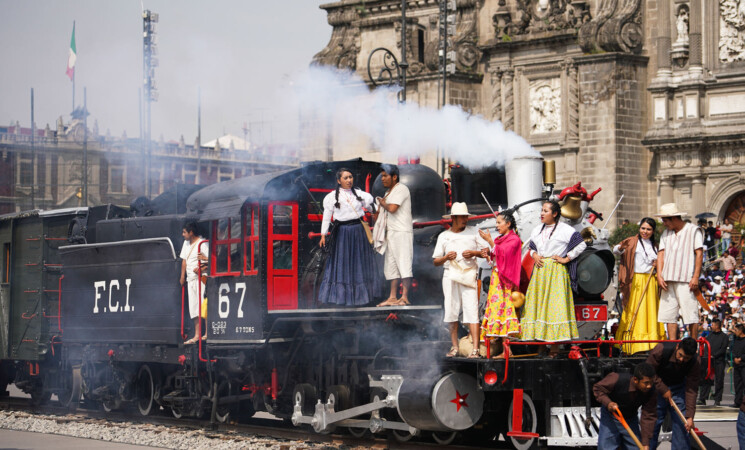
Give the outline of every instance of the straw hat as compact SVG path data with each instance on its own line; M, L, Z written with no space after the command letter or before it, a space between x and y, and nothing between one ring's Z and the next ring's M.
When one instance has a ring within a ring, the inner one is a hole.
M683 217L688 215L688 213L681 211L679 211L677 205L674 203L668 203L660 206L660 213L653 215L656 217L671 217L678 216Z
M449 219L453 216L467 216L469 217L474 216L468 212L468 208L465 202L454 202L451 208L451 214L443 215L443 219Z

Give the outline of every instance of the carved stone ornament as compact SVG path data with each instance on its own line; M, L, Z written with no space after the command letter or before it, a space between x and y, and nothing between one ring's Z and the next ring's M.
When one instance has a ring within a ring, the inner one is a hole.
M500 9L492 18L497 38L507 39L502 36L512 36L549 31L555 31L578 27L584 19L589 19L589 9L584 1L575 1L576 5L570 0L517 0L514 14L505 7Z
M677 37L675 41L672 45L672 49L670 55L677 67L682 68L686 65L689 55L689 18L690 16L688 6L684 4L679 6L676 16L676 27Z
M692 162L692 157L691 153L688 153L688 152L683 155L683 162L685 166L690 166Z
M732 162L736 164L737 163L739 163L740 155L740 153L738 152L734 152L732 156Z
M675 166L676 162L677 159L675 154L674 153L670 153L668 156L668 165L671 167Z
M601 50L608 51L635 52L640 51L643 38L643 31L641 23L641 0L600 0L595 17L587 23L583 24L579 32L579 44L584 51L590 53Z
M720 164L724 164L725 160L726 160L726 156L724 152L719 152L718 156L718 160Z
M720 61L730 63L745 60L745 1L741 0L719 0L720 11L719 56Z
M529 95L530 120L531 134L537 134L561 131L561 85L559 77L551 79L535 80L530 82Z
M328 22L333 28L330 40L326 47L313 57L312 64L333 66L342 69L356 70L357 58L360 49L359 44L360 31L358 26L352 26L352 21L358 19L358 10L351 8L328 9Z

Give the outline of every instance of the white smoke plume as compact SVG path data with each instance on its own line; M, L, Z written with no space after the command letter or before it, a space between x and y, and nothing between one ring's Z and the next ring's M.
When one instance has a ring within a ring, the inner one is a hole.
M371 91L359 76L354 73L319 67L311 67L293 83L292 95L286 101L287 105L295 111L301 111L301 116L313 115L317 125L317 136L324 135L332 127L336 145L359 143L361 137L368 138L371 148L379 150L389 157L423 155L439 150L440 154L471 168L478 168L494 164L503 165L507 160L524 156L541 156L525 139L511 131L505 131L501 123L497 121L491 122L478 115L470 115L458 106L449 105L439 110L421 106L414 102L398 103L396 96L397 87L379 87ZM312 133L305 136L309 140L314 137Z

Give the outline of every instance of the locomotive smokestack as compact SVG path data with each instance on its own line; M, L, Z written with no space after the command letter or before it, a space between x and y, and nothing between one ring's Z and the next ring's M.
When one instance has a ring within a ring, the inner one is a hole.
M506 177L508 204L510 207L532 199L541 198L542 194L542 184L543 172L542 157L519 157L506 162ZM517 210L518 220L518 229L520 236L524 242L528 239L533 228L538 224L541 206L541 202L532 202L521 207Z

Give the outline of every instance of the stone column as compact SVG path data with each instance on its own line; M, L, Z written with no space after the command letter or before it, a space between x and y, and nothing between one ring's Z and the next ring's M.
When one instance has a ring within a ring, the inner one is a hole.
M491 116L492 120L502 120L501 113L502 113L501 100L502 91L501 89L502 71L497 68L491 72L491 78L490 78L492 90L492 95Z
M671 31L670 18L670 0L662 0L657 3L659 10L658 14L659 21L656 33L657 49L657 77L661 79L669 79L672 75L670 54L671 48L671 39L670 35Z
M575 63L570 57L561 63L561 68L566 71L567 89L567 118L566 137L568 142L577 142L579 137L579 100L578 77L578 71Z
M660 187L659 191L660 205L674 202L674 197L673 193L674 183L671 177L660 177Z
M514 69L508 69L503 72L502 81L503 95L504 101L502 115L502 119L505 130L514 130L514 88L513 84L514 74Z
M692 180L692 200L693 208L692 215L694 216L698 214L706 211L706 195L705 197L706 181L703 176L695 176Z
M690 0L690 6L689 29L689 73L693 76L697 78L701 77L703 73L702 50L702 13L701 0Z

